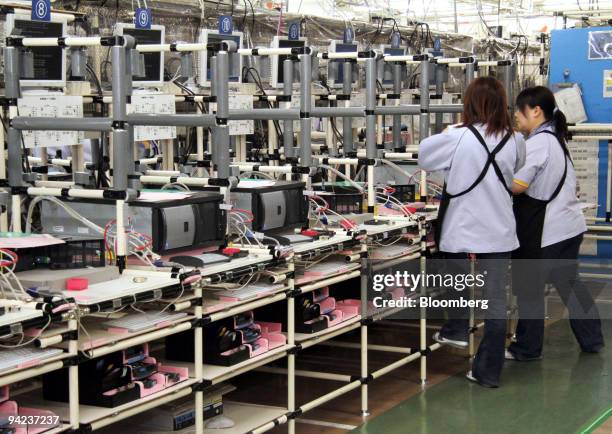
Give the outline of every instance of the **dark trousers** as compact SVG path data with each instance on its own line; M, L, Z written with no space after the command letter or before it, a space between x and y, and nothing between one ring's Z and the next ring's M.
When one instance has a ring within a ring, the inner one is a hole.
M592 296L579 277L577 260L583 236L582 234L570 239L542 248L540 260L521 260L513 262L513 291L517 297L519 317L516 329L516 341L508 348L518 360L527 360L540 357L542 352L544 336L544 287L547 282L552 283L568 310L571 328L582 350L586 352L598 351L604 346L604 342L598 310Z
M500 376L504 362L504 357L507 321L506 288L508 280L508 268L510 256L510 252L498 253L476 254L476 260L477 274L484 274L483 300L489 300L485 315L484 333L472 366L472 375L481 382L494 386L499 385ZM440 332L442 336L452 339L467 340L469 335L469 309L452 309L448 311L449 320L442 328ZM446 259L447 273L469 273L470 265L466 254L443 253L442 257ZM451 289L450 293L454 297L467 296Z

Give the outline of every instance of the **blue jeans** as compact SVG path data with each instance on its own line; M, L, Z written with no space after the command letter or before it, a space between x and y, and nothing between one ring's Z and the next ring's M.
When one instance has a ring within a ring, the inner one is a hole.
M508 269L511 253L507 252L476 254L476 261L477 273L485 275L483 291L483 300L489 300L485 315L484 333L472 366L472 375L481 382L493 386L498 386L501 373L503 367L507 326L506 288L508 280ZM449 320L442 328L440 332L443 337L452 339L467 340L469 336L469 308L457 308L448 311ZM442 257L446 260L449 273L458 272L466 274L470 272L470 264L466 253L442 253ZM457 291L451 289L450 293L455 297L460 296Z

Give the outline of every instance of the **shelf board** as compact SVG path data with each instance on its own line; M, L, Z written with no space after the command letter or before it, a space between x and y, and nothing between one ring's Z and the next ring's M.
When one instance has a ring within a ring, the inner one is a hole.
M375 264L380 264L384 265L385 262L398 261L396 260L404 259L407 261L418 259L421 257L420 252L421 248L417 246L417 249L409 250L403 252L397 255L386 258L375 258L371 256L367 258ZM417 256L411 259L410 257L412 256ZM376 250L378 249L373 249Z
M348 242L353 240L353 238L347 235L336 234L334 236L324 240L319 240L310 242L298 243L292 246L295 254L304 254L314 250L336 245L339 244Z
M73 291L65 290L60 292L65 298L74 298L76 303L81 306L89 306L121 299L127 297L134 297L142 293L166 289L180 284L179 278L173 278L169 272L133 269L127 268L120 277L106 281L90 285L87 289L80 291ZM144 279L142 282L137 279Z
M108 418L115 418L125 411L136 409L141 406L143 411L148 410L146 404L152 401L165 397L170 398L168 402L179 398L185 395L177 393L189 389L189 394L191 394L191 386L197 382L195 379L190 378L166 389L143 398L112 408L83 405L79 405L79 422L83 424L87 424L99 421ZM69 421L69 403L44 400L36 393L34 395L24 394L23 399L24 404L35 407L52 411L59 416L62 421Z
M25 368L14 368L1 372L0 373L0 385L4 385L11 384L12 380L7 383L7 377L13 374L26 374L25 378L21 378L20 381L41 375L41 369L55 362L61 361L74 356L66 352L65 351L63 354L59 354L55 356L44 359L41 360L39 364ZM64 367L60 365L57 368L49 370L44 370L44 372L50 372Z
M70 429L70 425L65 423L64 423L59 426L47 431L44 431L44 434L56 434L64 432Z
M254 255L252 254L247 257L240 258L224 263L222 263L201 268L198 268L203 278L216 274L231 271L236 271L242 268L263 263L272 261L274 258L270 255L266 254Z
M284 356L289 347L287 344L274 349L258 356L237 364L230 367L219 366L217 365L204 364L204 370L203 379L214 382L218 382L220 378L226 379L228 375L232 373L253 365L249 370L275 360Z
M252 310L248 305L261 302L262 300L275 298L277 294L287 291L290 287L287 285L282 285L282 287L269 292L264 295L243 300L226 302L220 300L204 298L203 301L203 315L206 316L214 314L239 307L244 307L245 310ZM203 293L206 294L207 289L203 289Z
M408 219L399 221L400 220L386 220L383 215L376 219L382 221L387 221L387 224L373 225L361 225L359 229L365 229L368 237L380 234L384 234L386 232L394 232L398 230L405 229L412 227L417 226L417 222Z
M319 342L327 340L337 335L336 332L342 331L343 332L351 330L355 328L355 325L358 325L361 319L361 315L357 315L332 327L325 329L315 333L295 333L295 341L300 344L312 341L317 341Z
M204 434L217 434L221 432L224 434L241 434L249 432L270 422L287 413L287 410L279 407L268 406L234 402L230 401L223 401L223 415L228 417L234 421L235 425L231 428L221 430L217 429L205 429Z
M336 272L323 276L319 278L299 276L296 276L296 280L295 285L297 287L304 286L308 286L324 282L328 280L334 279L343 275L347 276L354 271L358 270L361 266L359 262L354 263L348 263L345 268L340 269ZM341 280L338 282L350 279L348 276L347 279Z
M5 326L9 326L13 324L20 323L33 319L43 317L43 311L26 307L21 307L19 311L11 312L6 313L0 316L0 327Z
M117 351L116 346L123 341L129 339L140 338L134 345L150 341L150 334L153 332L168 331L164 336L179 332L172 329L179 325L195 318L192 314L168 323L161 327L151 327L147 329L136 332L116 333L111 333L104 328L103 322L111 320L103 318L90 316L83 318L82 323L83 327L87 330L87 334L83 333L80 337L79 342L79 350L83 351L86 350L98 349L107 346L110 351Z
M203 365L203 379L215 384L228 379L249 371L270 362L284 357L289 349L289 345L283 345L260 355L231 366L225 366L206 364ZM195 366L193 362L186 362L167 360L160 360L161 362L181 367L188 367L190 376L195 376Z
M371 318L374 322L383 320L388 317L408 309L407 307L401 307L399 308L384 308L380 309L376 308L374 310L368 311L368 317Z
M223 415L231 419L235 424L232 428L222 429L204 429L204 434L243 434L254 430L268 423L273 421L287 413L287 409L284 408L223 400ZM133 418L120 422L118 426L112 425L102 428L99 432L102 434L112 434L129 430L135 433L155 433L170 432L156 425L152 419L148 418L148 414L156 410L152 409ZM192 434L196 431L193 425L188 427L174 432L174 434ZM204 424L209 421L205 419Z
M369 269L375 272L387 269L387 268L412 261L420 260L424 256L418 251L392 258L379 260L380 259L376 259L368 258L369 265Z
M254 430L277 419L289 412L284 408L223 400L223 416L227 417L233 421L235 425L231 428L221 429L204 429L204 434L243 434ZM108 434L125 431L129 428L132 432L145 433L150 432L161 433L162 429L154 424L147 416L149 412L145 412L134 418L121 422L119 426L110 426L103 428L100 432L104 434ZM174 434L192 434L196 431L194 425L174 432ZM204 420L205 425L208 420ZM155 412L154 408L151 412Z

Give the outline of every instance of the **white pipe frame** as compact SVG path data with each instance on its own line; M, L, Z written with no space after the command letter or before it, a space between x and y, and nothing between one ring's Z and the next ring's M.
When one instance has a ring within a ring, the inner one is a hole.
M397 348L372 345L368 348L367 337L367 326L361 323L357 323L331 334L331 337L342 334L349 330L361 327L361 373L362 379L350 382L350 377L333 374L307 373L312 376L320 375L316 378L341 379L350 383L340 388L299 407L303 413L319 405L352 390L361 387L363 415L367 413L367 384L361 380L368 378L367 349L388 351L388 348L396 348L391 352L408 353L410 349ZM426 357L425 350L440 348L438 344L426 347L426 316L421 312L420 325L421 329L420 344L421 352L409 355L402 359L369 375L376 378L417 359L421 360L421 378L424 383L426 376ZM70 188L66 193L62 188L46 187L28 187L27 193L34 196L45 195L100 199L104 199L104 190L89 190ZM122 412L116 417L93 422L91 428L96 429L158 405L192 393L189 387L170 396L165 396L147 403ZM139 177L141 182L151 184L164 184L177 181L189 186L204 186L211 185L208 178L197 178L181 177L177 180L174 171L160 173L156 172ZM269 299L257 301L263 305L275 300L287 299L288 317L287 347L291 350L295 345L295 298L283 293ZM201 51L206 49L205 44L161 44L157 45L139 45L135 49L140 52L184 51ZM288 377L288 412L292 413L296 410L295 399L295 376L306 371L295 371L295 352L289 352L287 373ZM202 327L195 327L195 381L204 380L203 366ZM302 293L359 276L365 276L362 268L343 275L300 287ZM258 48L260 49L239 49L238 53L243 56L252 55L288 55L296 53L293 49ZM102 38L78 38L68 37L62 39L64 46L98 46L102 44ZM60 40L53 38L23 38L23 45L29 47L60 46ZM126 254L121 247L126 245L125 234L120 225L123 220L123 200L117 200L118 237L119 242L118 255ZM203 429L202 405L203 401L203 392L195 391L196 419L196 432L201 433ZM78 428L78 396L71 395L71 424L74 429ZM256 166L259 171L277 173L291 173L292 166ZM415 56L385 56L384 61L392 62L421 63ZM333 164L357 165L358 160L354 158L334 158L327 161ZM385 159L414 159L414 154L406 153L385 153ZM329 59L358 58L357 53L326 53ZM368 187L369 205L374 206L374 182L369 182ZM78 367L71 371L71 392L75 387L78 394L78 385L74 386L73 379L78 380ZM281 422L288 422L290 432L295 431L295 419L283 417ZM242 170L252 170L254 165L237 163L231 165ZM368 180L373 180L375 166L367 165ZM203 314L201 304L195 307L195 318L201 318ZM454 59L437 59L436 62L452 64ZM201 289L196 285L195 295L201 298ZM104 97L103 102L112 104L112 98ZM425 264L425 259L423 255L420 259L422 271ZM314 340L305 344L304 347L316 345ZM198 159L203 159L203 152L198 151ZM17 199L12 205L19 207L20 203ZM291 290L295 284L294 280L290 279ZM226 311L218 315L228 315L232 311ZM290 262L290 270L294 271L294 264ZM73 419L73 404L77 417ZM277 360L283 355L265 361ZM264 432L262 427L254 432ZM318 58L324 58L323 54L318 54ZM249 304L249 309L257 306ZM199 96L203 102L206 97ZM408 260L416 259L412 255ZM362 290L366 289L362 281ZM362 250L367 248L362 243ZM368 314L362 310L362 315Z
M355 59L355 60L359 58L359 53L357 52L320 52L316 54L319 59L327 59L331 60L340 59Z
M103 37L76 37L68 36L61 38L40 38L26 37L21 39L21 44L25 47L97 47L102 46Z
M209 183L211 179L209 178L183 177L169 176L143 175L139 178L142 184L165 185L174 182L179 182L188 186L203 187L213 185Z
M301 55L302 49L288 48L256 48L252 49L246 48L239 48L237 51L238 54L242 56L261 56L284 55L290 55L298 53Z
M400 62L410 64L415 63L419 63L426 58L432 59L431 54L425 55L383 55L383 61L388 62Z

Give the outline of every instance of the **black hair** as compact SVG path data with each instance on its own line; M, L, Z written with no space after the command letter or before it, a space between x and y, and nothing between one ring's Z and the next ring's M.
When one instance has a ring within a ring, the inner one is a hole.
M517 108L522 112L528 107L533 108L539 106L543 112L546 120L553 124L557 138L564 145L569 136L567 121L564 113L557 108L554 95L551 90L543 86L536 86L522 90L517 97L516 104Z

